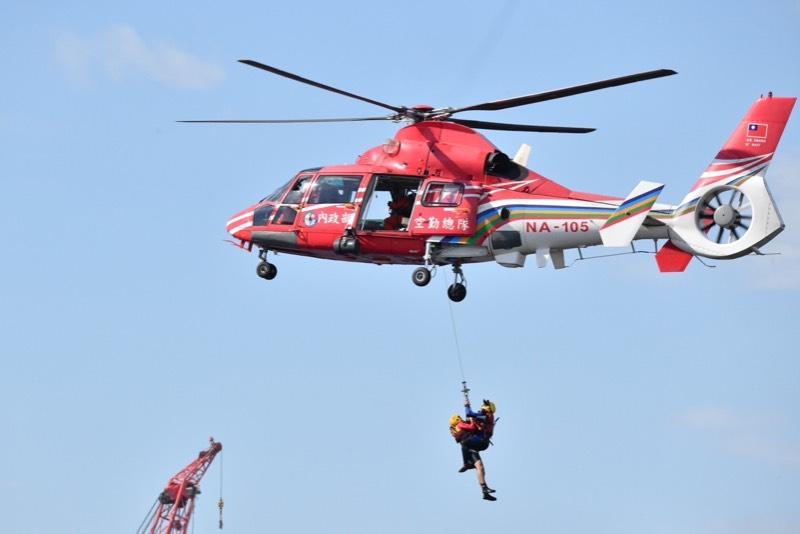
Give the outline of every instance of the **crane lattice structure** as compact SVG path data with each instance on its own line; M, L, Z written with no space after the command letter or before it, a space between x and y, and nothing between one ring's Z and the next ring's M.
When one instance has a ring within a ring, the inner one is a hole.
M222 444L210 438L210 444L208 448L200 452L198 457L171 478L140 526L137 534L143 533L154 534L180 534L187 533L194 509L195 497L200 494L199 484L215 457L222 449ZM222 523L220 519L220 529Z

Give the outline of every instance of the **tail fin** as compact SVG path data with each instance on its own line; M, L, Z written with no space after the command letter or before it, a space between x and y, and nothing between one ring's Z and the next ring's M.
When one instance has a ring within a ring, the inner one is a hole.
M666 223L675 231L671 241L676 247L689 253L719 259L731 259L751 253L777 235L785 226L769 192L764 177L795 103L795 97L773 97L770 92L768 97L759 98L745 116L726 143Z
M766 168L770 162L779 142L796 100L794 97L772 97L771 92L768 97L759 98L750 109L728 140L695 184L687 198L691 197L693 192L703 187L722 182L729 183L731 179L745 175L758 173Z

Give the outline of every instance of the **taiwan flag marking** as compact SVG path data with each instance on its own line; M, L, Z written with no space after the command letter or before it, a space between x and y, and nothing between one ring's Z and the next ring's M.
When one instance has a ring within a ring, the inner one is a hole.
M767 139L767 129L768 125L761 123L749 123L747 129L747 137L754 138Z

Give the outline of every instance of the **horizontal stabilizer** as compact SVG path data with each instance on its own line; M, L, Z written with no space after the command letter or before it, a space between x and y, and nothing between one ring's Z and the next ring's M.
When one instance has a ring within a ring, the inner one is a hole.
M694 256L693 255L678 248L672 242L668 240L656 254L656 261L661 272L683 272L687 267L689 263Z
M600 234L604 245L608 247L627 247L635 236L647 215L655 203L664 186L655 182L641 181L608 219L600 230Z

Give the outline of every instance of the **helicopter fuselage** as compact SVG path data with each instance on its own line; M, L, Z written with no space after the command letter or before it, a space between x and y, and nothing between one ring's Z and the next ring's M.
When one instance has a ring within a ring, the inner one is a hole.
M550 258L556 268L564 265L562 250L602 244L599 230L624 199L615 197L571 191L509 159L484 137L468 127L441 121L425 121L402 128L393 139L362 154L354 165L330 166L305 170L269 197L235 215L228 223L228 231L246 247L327 259L387 264L454 264L494 260L507 267L522 267L528 254L536 254L540 264ZM636 239L666 239L666 226L642 226Z

